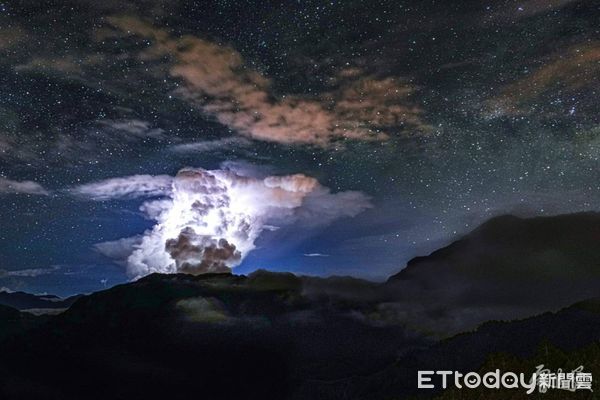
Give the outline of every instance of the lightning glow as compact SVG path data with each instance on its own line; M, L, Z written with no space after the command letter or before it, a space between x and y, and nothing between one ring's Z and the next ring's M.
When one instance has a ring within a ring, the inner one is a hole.
M114 253L110 248L128 243L132 246L125 260L129 275L135 279L154 272L169 273L182 272L196 274L212 272L225 272L239 265L245 256L255 248L255 241L265 229L275 229L273 224L280 225L298 221L315 225L324 224L343 216L353 216L371 206L368 197L359 192L343 192L334 194L315 179L301 174L284 176L273 176L262 179L244 176L229 170L211 170L184 168L172 179L170 187L163 192L168 198L146 201L140 209L157 223L137 240L123 239L119 241L101 244L100 249L106 253ZM114 179L94 185L95 190L102 188L104 197ZM122 185L128 178L119 179L119 194L123 191ZM140 177L136 176L133 181L139 186Z

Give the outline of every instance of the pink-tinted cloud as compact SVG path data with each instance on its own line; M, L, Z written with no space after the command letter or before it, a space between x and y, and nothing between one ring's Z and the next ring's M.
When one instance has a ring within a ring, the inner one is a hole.
M322 145L345 139L368 140L382 140L388 137L387 128L413 133L422 133L427 130L422 118L422 111L411 102L410 97L415 89L413 85L400 79L391 77L381 78L367 74L359 69L341 71L335 86L321 94L312 96L288 95L276 95L271 89L271 80L247 66L241 54L231 47L215 43L190 35L175 37L168 32L131 17L114 17L109 19L112 25L119 30L119 35L135 35L150 39L153 44L139 54L139 58L148 61L173 60L166 69L170 75L180 79L182 84L175 94L195 105L206 114L242 134L256 139L290 144L299 143Z

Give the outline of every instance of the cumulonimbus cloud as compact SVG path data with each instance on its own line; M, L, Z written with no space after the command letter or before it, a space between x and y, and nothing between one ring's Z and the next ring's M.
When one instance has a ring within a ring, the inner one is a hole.
M43 186L36 182L27 180L25 181L18 181L0 177L0 194L18 194L41 195L49 195L49 191L44 188Z
M354 216L371 206L369 197L360 192L352 191L333 193L313 178L301 174L260 178L244 176L230 170L211 170L184 168L172 179L169 187L160 186L162 198L148 200L140 207L146 216L156 222L153 228L136 237L98 244L96 248L102 253L124 263L130 276L135 279L154 272L167 273L185 272L194 274L227 271L239 264L247 254L255 248L255 241L264 230L296 222L312 226L327 224L337 218ZM155 195L159 193L147 188L157 188L156 182L165 182L165 177L139 175L84 185L74 191L80 195L87 194L91 199L101 200L139 195Z
M284 143L300 143L326 145L341 139L380 140L387 137L386 127L413 133L426 131L426 125L422 121L422 111L409 99L416 87L405 80L395 77L379 77L362 72L349 74L341 71L332 88L314 96L286 95L276 95L271 88L272 81L252 68L248 68L241 54L232 48L189 35L175 37L168 32L136 18L120 16L107 19L116 30L112 35L121 36L136 35L150 40L151 44L137 55L141 60L161 63L166 59L173 60L166 67L166 72L172 76L181 79L182 84L175 94L191 103L223 124L242 134L256 139ZM102 39L111 34L103 31Z

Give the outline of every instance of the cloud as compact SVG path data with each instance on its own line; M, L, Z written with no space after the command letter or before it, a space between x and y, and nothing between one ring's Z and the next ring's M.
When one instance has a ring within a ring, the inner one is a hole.
M297 223L312 227L327 224L338 218L354 216L371 206L369 198L361 192L349 192L333 193L313 178L301 174L260 178L246 176L230 170L211 170L184 168L171 181L171 189L160 192L169 195L166 199L146 201L140 208L149 218L156 221L155 226L139 236L95 245L98 251L118 261L126 264L128 273L132 278L138 278L153 272L170 273L182 272L189 273L223 272L238 265L248 253L255 248L255 241L263 231L273 229L278 225ZM141 176L123 177L85 186L100 187L104 190L92 190L94 194L114 193L113 186L119 187L116 193L129 195L130 189L138 187ZM145 181L152 180L151 176L143 176Z
M195 105L206 114L212 116L218 121L242 134L255 139L289 144L294 143L325 145L344 139L369 140L382 140L387 137L386 128L398 130L402 127L410 128L406 131L415 133L425 126L421 120L422 111L411 103L410 96L416 88L411 84L398 78L370 76L362 71L357 74L340 73L340 79L335 80L337 86L321 94L312 96L290 95L278 95L271 89L272 81L257 71L248 67L240 53L228 46L218 44L190 35L175 38L168 31L157 28L139 19L131 17L111 17L108 21L120 31L114 35L135 35L150 39L152 44L137 56L145 62L161 62L167 58L173 61L166 69L171 76L181 79L182 85L174 93Z
M135 118L119 118L84 121L76 127L64 127L64 129L56 129L56 133L40 132L26 133L16 129L2 131L0 137L0 160L13 164L17 163L37 167L44 167L50 163L62 166L81 161L98 163L117 156L139 155L141 145L163 144L177 142L178 138L170 138L162 128L158 127L147 121ZM0 113L5 110L6 118L17 118L13 112L9 110L0 109ZM14 126L19 126L18 118L10 123ZM39 145L42 140L43 146Z
M102 201L114 199L146 197L156 197L168 195L171 189L172 177L164 175L159 175L155 176L149 175L135 175L124 178L113 178L81 185L70 189L70 192L76 196L88 198L95 200Z
M302 255L306 257L329 257L329 255L328 254L316 253L306 253Z
M53 273L61 268L58 266L53 266L48 268L39 268L16 270L10 270L0 269L0 278L11 277L35 277L43 275L47 275Z
M105 256L112 259L116 262L122 265L127 265L127 259L131 253L133 248L139 245L142 239L141 235L132 237L123 238L113 241L109 241L95 244L94 249Z
M490 19L500 21L506 23L511 23L515 20L531 17L566 7L566 6L580 0L526 0L516 3L510 2L508 6L504 6L497 11L490 14Z
M185 317L191 321L196 322L221 323L234 320L233 318L229 316L227 310L223 307L218 299L212 298L194 297L196 298L188 298L177 301L176 307Z
M39 71L58 72L67 76L75 77L80 76L83 72L81 66L82 61L77 59L72 56L63 56L61 57L55 57L51 58L41 57L35 57L31 59L24 64L15 65L14 70L18 72L25 71Z
M238 160L226 160L219 164L219 169L233 172L238 175L256 178L264 178L268 176L276 173L276 169L274 166L261 164L256 164L240 159Z
M589 110L584 110L585 102L579 102L580 107L578 111L573 100L584 97L587 91L591 99L595 98L596 82L597 78L600 73L600 41L593 41L576 45L555 53L540 62L541 66L531 72L525 77L517 80L503 87L498 95L487 102L486 110L490 116L515 115L529 115L546 109L550 110L549 114L556 113L566 115L588 111L592 117L596 117L596 102L590 102L592 106Z
M121 119L106 119L94 121L82 130L75 132L70 132L59 135L52 150L62 157L66 158L70 161L79 159L98 160L104 155L110 156L116 153L123 154L135 151L136 147L146 143L159 143L168 139L163 129L153 126L150 122L133 118L125 118Z
M422 120L422 110L406 100L414 93L416 88L410 83L398 78L390 77L380 79L370 76L361 76L343 80L338 91L327 93L325 97L331 98L335 104L334 110L339 118L359 126L368 126L372 129L381 129L392 127L407 126L421 134L427 132L431 129Z
M154 127L147 121L136 119L121 119L119 120L103 120L99 121L100 125L110 128L115 131L121 133L123 138L138 139L145 139L149 138L159 140L167 139L163 129Z
M42 186L38 183L33 181L19 181L11 180L6 178L0 177L0 194L18 194L41 195L49 195L49 192Z
M202 153L220 151L235 148L248 147L252 142L244 138L238 137L228 137L223 139L213 140L209 140L186 143L176 145L170 148L172 151L178 153Z
M27 39L27 34L23 28L16 26L10 27L0 27L0 51L4 51L12 49Z
M178 272L189 273L221 273L230 271L229 265L241 261L241 252L237 250L235 245L222 238L218 239L196 234L193 228L187 227L182 230L176 239L168 239L165 244L165 248L167 252L175 261L175 265Z

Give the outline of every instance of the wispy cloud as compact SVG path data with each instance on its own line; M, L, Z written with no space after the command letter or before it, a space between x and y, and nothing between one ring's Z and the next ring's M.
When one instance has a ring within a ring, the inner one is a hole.
M222 139L201 141L185 143L176 145L170 148L173 152L182 153L201 153L219 151L250 146L252 142L250 140L240 137L228 137Z
M26 39L26 33L24 29L17 26L11 27L4 27L0 28L0 50L4 50L12 48L16 46L20 43Z
M584 42L556 52L540 62L541 66L535 69L522 78L510 83L503 87L498 95L489 100L486 104L486 109L488 116L519 115L528 115L538 113L544 109L549 109L546 114L558 112L565 115L584 112L584 103L578 111L574 106L575 101L568 101L569 98L583 97L582 93L588 90L592 99L597 86L596 82L600 72L600 41ZM592 108L587 110L594 118L597 114L596 103L592 103ZM539 104L544 104L547 108L541 108Z
M147 121L136 119L121 119L119 120L102 120L97 122L102 126L107 127L117 132L121 133L121 137L125 139L129 138L134 139L145 139L150 138L159 140L167 138L163 129L154 127Z
M27 180L25 181L18 181L0 177L0 194L18 194L41 195L50 195L49 191L44 188L43 186L36 182Z
M526 1L512 2L508 2L507 5L500 8L496 11L490 14L492 20L496 20L506 23L510 23L515 20L531 17L560 9L580 0L524 0Z
M48 268L38 268L15 270L10 270L0 269L0 278L9 277L35 277L43 275L47 275L55 272L60 269L60 266L53 266Z
M133 176L114 178L88 183L68 189L70 193L76 196L101 201L114 199L163 196L171 192L172 177L165 175L133 175Z

